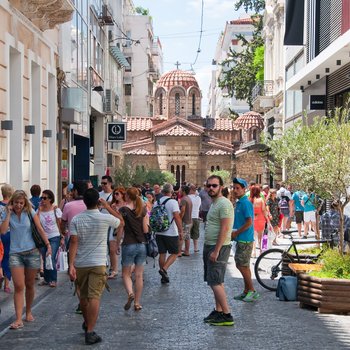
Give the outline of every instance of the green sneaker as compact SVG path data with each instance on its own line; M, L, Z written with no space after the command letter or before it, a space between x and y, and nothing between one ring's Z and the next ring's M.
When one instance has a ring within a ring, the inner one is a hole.
M217 326L233 326L234 324L233 318L231 314L218 313L213 319L208 322L210 325Z
M260 298L260 294L258 292L254 291L248 291L248 293L246 295L242 300L242 301L247 302L253 302L259 299Z
M247 293L243 292L242 293L233 297L234 300L238 300L241 301L246 297Z

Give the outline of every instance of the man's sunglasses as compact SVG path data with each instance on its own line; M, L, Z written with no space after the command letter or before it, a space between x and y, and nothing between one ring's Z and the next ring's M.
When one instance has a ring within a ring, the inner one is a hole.
M39 198L41 199L39 200L45 200L49 199L49 197L43 196Z
M209 188L214 187L212 188L216 188L220 185L216 184L206 184L206 187Z
M107 185L107 182L101 182L101 185Z

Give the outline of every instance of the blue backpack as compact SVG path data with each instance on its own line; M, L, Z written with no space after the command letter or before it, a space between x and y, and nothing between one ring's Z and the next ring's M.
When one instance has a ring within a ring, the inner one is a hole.
M280 301L296 301L297 299L297 277L293 276L283 276L279 279L276 293L276 297L278 297Z
M162 232L167 231L170 227L172 221L169 220L168 213L166 209L165 205L171 198L167 198L169 199L164 200L164 202L160 203L160 200L157 200L157 205L152 208L150 215L150 226L153 232Z

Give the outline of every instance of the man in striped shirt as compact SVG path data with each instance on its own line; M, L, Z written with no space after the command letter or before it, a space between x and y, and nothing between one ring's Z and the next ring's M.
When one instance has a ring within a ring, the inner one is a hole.
M107 251L107 233L108 227L115 229L122 226L123 220L119 213L113 211L105 200L99 199L99 192L92 188L85 191L83 199L87 209L73 218L70 225L71 239L69 254L69 272L71 280L76 280L77 284L80 289L80 304L84 319L82 327L85 331L85 343L89 345L102 341L102 338L93 331L98 317L100 302L100 298L104 289L107 277L106 273ZM113 215L105 214L101 213L98 209L99 203Z

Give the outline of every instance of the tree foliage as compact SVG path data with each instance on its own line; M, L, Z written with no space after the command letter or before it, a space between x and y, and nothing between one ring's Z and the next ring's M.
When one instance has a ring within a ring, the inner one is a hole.
M218 83L220 87L227 90L227 94L232 97L233 95L236 99L245 100L252 108L252 91L256 83L257 79L256 77L259 71L259 77L261 77L261 64L263 68L263 61L258 64L254 63L257 49L261 50L264 44L261 34L263 25L261 12L265 7L265 1L254 1L242 0L236 2L235 7L236 11L243 6L246 11L253 10L255 13L251 16L255 28L253 34L252 40L248 41L244 35L236 35L237 39L241 42L242 51L238 52L235 51L230 48L226 59L222 62L223 68L222 78L221 76Z
M216 170L208 173L209 176L214 175L220 176L221 177L223 181L225 186L229 185L231 181L231 173L229 171L225 170Z
M251 11L255 13L259 13L263 11L265 8L265 1L263 0L237 0L235 4L235 9L236 11L243 7L247 13L248 12Z
M263 81L264 79L264 46L260 46L256 48L254 55L253 64L256 69L257 72L255 76L256 81Z
M297 184L302 189L312 188L317 194L326 199L331 199L339 202L339 209L341 222L340 229L340 250L343 244L344 234L343 230L344 208L350 201L350 138L349 108L339 108L334 111L334 115L332 118L326 117L318 117L310 127L299 122L292 127L287 129L281 138L272 140L268 139L265 144L269 147L270 154L274 157L274 165L280 166L284 165L288 175L288 181Z
M139 6L135 8L135 12L138 14L145 16L148 16L149 14L149 9L146 9L140 6Z
M151 169L145 169L139 166L133 167L125 161L123 165L117 169L114 175L114 181L116 186L120 186L129 187L135 184L141 184L144 182L149 182L152 187L156 183L161 185L167 183L175 184L176 180L174 176L171 172Z

